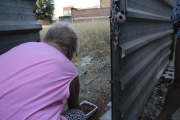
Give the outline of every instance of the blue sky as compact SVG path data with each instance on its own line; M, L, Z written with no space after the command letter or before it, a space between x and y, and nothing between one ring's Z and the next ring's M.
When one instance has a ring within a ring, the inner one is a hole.
M100 0L54 0L55 8L55 12L54 10L55 16L55 18L58 18L58 16L62 16L63 12L63 7L69 5L75 5L75 8L85 8L90 7L96 5L100 5Z

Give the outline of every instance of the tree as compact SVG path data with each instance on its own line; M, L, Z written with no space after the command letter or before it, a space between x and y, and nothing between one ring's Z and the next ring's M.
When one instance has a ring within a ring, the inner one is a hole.
M54 15L54 11L53 13L54 9L54 7L53 0L37 0L36 3L36 9L37 19L47 19L51 22L49 23L52 23L52 19Z

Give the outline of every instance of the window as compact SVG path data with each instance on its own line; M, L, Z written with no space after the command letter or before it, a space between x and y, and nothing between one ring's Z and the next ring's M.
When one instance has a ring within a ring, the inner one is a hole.
M68 11L64 11L64 15L68 15Z

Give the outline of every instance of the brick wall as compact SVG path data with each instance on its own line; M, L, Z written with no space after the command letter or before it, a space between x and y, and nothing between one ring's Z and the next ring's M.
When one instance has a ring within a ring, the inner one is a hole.
M73 22L77 23L78 22L90 22L98 20L109 20L109 18L108 18L110 15L110 8L96 8L94 9L90 9L76 10L72 10L72 18Z
M79 19L72 21L75 23L90 22L92 22L100 20L109 20L109 18L92 18L90 19Z
M42 24L42 26L47 25L49 25L49 23L50 25L49 20L45 19L38 19L38 22Z
M106 16L110 16L110 8L95 8L93 9L76 10L72 10L72 18L87 17L91 17Z

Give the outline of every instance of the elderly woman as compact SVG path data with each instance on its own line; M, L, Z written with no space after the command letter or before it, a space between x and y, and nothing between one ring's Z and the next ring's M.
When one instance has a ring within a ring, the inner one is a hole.
M86 120L84 113L80 110L79 101L79 82L78 73L75 67L71 61L73 57L77 55L77 52L80 44L78 39L78 35L72 26L68 23L57 23L49 29L45 37L44 42L31 42L22 44L1 55L0 58L0 120L60 120ZM63 113L61 113L64 104L67 98L69 110Z

